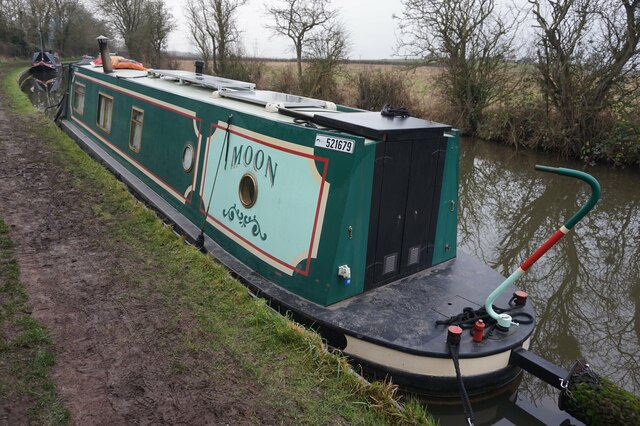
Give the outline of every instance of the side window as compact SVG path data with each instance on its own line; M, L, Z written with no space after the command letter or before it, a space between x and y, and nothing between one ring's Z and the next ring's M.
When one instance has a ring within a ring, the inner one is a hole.
M78 114L82 115L84 111L85 95L85 85L78 83L74 83L73 96L73 110Z
M97 117L97 126L107 133L110 133L112 124L113 98L109 96L99 92L98 106Z
M131 114L131 121L130 130L129 147L134 151L138 153L141 147L143 125L144 111L140 109L133 107Z

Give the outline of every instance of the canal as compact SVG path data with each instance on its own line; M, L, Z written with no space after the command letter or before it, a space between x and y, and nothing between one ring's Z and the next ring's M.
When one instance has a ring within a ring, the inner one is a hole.
M640 282L640 172L636 169L613 169L603 166L585 167L579 162L480 141L463 140L460 158L459 217L459 246L506 276L512 272L586 201L590 193L589 187L582 182L565 177L534 171L534 164L542 164L573 168L586 171L598 179L602 187L602 197L592 212L538 262L519 282L519 286L529 294L536 307L539 321L530 347L533 352L569 370L576 359L585 358L597 373L606 376L622 387L637 394L640 389ZM526 374L516 395L522 406L533 406L537 417L546 416L545 424L560 424L561 412L557 411L558 391Z
M588 185L573 179L534 171L535 164L576 168L590 173L600 181L602 188L601 200L590 214L540 260L517 284L529 294L538 314L538 324L530 346L533 352L569 370L576 359L585 358L597 373L606 376L622 387L637 394L640 390L640 253L640 171L636 169L613 169L602 166L585 167L579 162L475 140L462 139L460 154L459 220L458 241L460 249L467 251L505 276L511 273L585 202L589 194ZM490 399L474 402L477 424L559 425L581 424L557 409L558 391L525 373L518 388ZM22 89L37 107L53 119L66 86L63 75L26 77L21 83ZM445 424L465 424L460 406L439 406L430 404L430 410Z

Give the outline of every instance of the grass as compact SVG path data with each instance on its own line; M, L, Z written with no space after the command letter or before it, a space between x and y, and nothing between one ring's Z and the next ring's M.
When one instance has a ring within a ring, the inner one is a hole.
M247 296L246 288L232 278L224 268L180 239L152 212L130 195L124 185L91 159L64 134L35 111L15 83L21 70L17 69L8 75L3 84L10 103L19 114L29 116L42 124L31 128L39 138L48 141L62 166L75 177L75 185L92 200L95 215L110 227L110 240L124 246L140 265L140 275L133 280L141 283L154 283L154 290L167 306L175 307L175 315L191 315L196 325L195 330L184 332L183 350L206 354L222 348L239 361L243 369L254 377L268 400L277 402L273 412L279 412L282 419L295 419L295 424L332 424L345 422L355 424L435 424L423 406L412 400L400 407L396 399L394 386L382 383L368 384L350 372L349 364L340 356L326 351L319 336L273 312L261 300L255 301ZM132 289L132 297L144 297L144 291ZM173 367L179 371L184 367L177 363Z
M12 400L27 401L29 419L32 423L46 425L63 425L69 423L70 414L56 393L53 383L49 378L49 369L55 362L52 342L46 329L30 315L31 309L28 303L27 293L20 281L20 271L13 253L13 245L9 235L10 228L0 219L0 399L7 401Z

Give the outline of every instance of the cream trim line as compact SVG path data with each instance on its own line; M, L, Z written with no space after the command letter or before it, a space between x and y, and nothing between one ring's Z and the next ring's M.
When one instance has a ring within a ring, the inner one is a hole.
M144 95L140 93L106 82L103 80L80 73L75 73L74 78L76 75L80 78L89 80L98 83L98 84L120 92L125 93L133 97L139 98L148 102L163 106L174 110L186 115L193 116L194 119L196 115L195 112L164 101L159 100L159 99Z
M414 374L438 377L457 377L451 358L438 358L411 354L378 345L347 335L347 345L343 352L348 355L356 357L362 360L368 361L394 369ZM511 350L492 355L475 358L460 358L460 368L463 376L475 376L495 372L508 366ZM529 344L529 338L523 343L523 347L528 348Z

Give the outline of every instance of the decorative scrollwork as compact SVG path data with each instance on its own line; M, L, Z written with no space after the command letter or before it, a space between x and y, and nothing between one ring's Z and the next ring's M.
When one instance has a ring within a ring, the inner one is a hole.
M242 226L240 227L245 228L251 224L251 232L254 237L258 237L265 242L267 239L267 234L261 232L261 228L259 223L255 215L248 215L243 212L239 209L235 203L231 207L227 209L223 209L223 216L232 222L237 218L237 222Z

